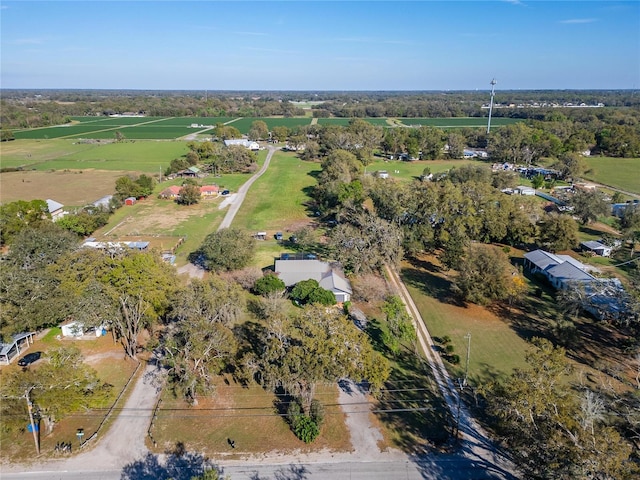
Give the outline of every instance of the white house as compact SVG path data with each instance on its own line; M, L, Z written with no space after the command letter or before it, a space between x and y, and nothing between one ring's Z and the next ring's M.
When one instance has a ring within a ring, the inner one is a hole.
M56 221L63 217L66 213L63 209L64 205L58 202L51 199L46 199L47 207L48 205L48 210L51 215L52 221Z
M259 150L260 148L258 143L247 139L229 139L224 141L224 145L228 147L231 146L242 146L250 150L255 151Z
M336 271L329 263L311 259L305 260L275 260L275 272L288 288L301 281L306 280L315 279L321 287L332 292L339 303L349 301L352 293L350 282Z

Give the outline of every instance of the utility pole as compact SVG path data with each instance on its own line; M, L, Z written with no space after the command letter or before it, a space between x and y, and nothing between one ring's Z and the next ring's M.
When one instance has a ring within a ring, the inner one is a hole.
M36 449L37 454L40 455L40 447L38 439L38 433L36 430L36 426L34 421L33 412L33 405L29 397L29 392L28 388L25 392L25 398L27 402L29 418L30 418L30 423Z
M494 89L497 82L495 78L490 82L491 88L490 104L489 113L487 130L487 134L491 133L490 132L490 127L491 121L492 111L494 100Z
M463 384L465 386L467 385L469 366L470 354L470 350L471 334L467 333L464 338L468 339L466 360L465 373Z

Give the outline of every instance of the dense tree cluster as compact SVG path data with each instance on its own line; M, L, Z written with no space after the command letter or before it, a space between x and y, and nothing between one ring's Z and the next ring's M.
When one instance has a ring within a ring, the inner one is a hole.
M526 357L528 368L516 369L507 381L494 384L489 390L491 394L487 396L489 411L498 421L501 433L511 450L518 465L529 478L561 479L566 478L612 479L632 479L638 474L638 467L630 458L633 448L612 425L606 414L608 409L604 397L586 388L576 392L563 387L571 367L565 357L565 350L554 346L547 340L533 339L533 348Z

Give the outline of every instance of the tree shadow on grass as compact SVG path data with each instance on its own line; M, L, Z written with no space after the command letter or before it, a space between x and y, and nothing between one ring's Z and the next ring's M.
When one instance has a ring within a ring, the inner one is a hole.
M410 267L402 269L401 274L402 278L406 285L419 289L425 294L434 298L443 303L451 304L463 307L466 305L452 294L452 282L428 271L417 268Z
M377 416L395 432L394 440L397 447L408 453L426 453L446 443L449 439L451 421L448 410L431 379L431 372L428 365L422 358L417 356L413 353L406 350L394 357L398 366L393 368L390 380L386 384L378 399Z
M222 469L216 466L208 459L200 454L186 451L184 444L179 441L173 451L166 452L166 457L162 458L161 456L148 453L143 459L135 461L123 468L121 476L121 480L152 480L161 479L184 480L191 480L192 477L202 475L207 470L215 469L221 474L223 473Z

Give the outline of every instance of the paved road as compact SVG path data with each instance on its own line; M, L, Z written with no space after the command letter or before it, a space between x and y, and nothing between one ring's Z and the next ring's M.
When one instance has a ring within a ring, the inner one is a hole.
M350 462L318 463L302 463L296 462L276 464L264 464L247 462L241 465L215 465L214 467L233 480L309 480L314 479L351 480L494 480L504 478L503 473L479 463L474 463L465 458L451 455L421 459L409 459L393 462L361 462L356 459ZM10 473L0 475L3 480L164 480L171 478L175 480L188 480L193 476L201 473L201 459L196 456L185 458L172 458L165 462L155 456L148 456L142 461L133 463L122 469L64 471L66 470L52 470L37 472Z

